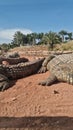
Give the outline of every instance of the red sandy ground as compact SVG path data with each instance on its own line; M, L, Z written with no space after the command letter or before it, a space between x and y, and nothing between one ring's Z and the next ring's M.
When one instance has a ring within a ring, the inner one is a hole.
M7 90L3 92L0 92L0 129L17 130L21 129L24 130L73 130L73 86L66 83L60 83L54 84L51 86L44 86L38 85L38 82L44 79L49 76L49 72L47 72L43 74L38 74L32 75L28 77L15 81L11 81L11 82L13 86ZM58 92L56 95L54 92L54 90ZM31 58L32 60L32 57Z

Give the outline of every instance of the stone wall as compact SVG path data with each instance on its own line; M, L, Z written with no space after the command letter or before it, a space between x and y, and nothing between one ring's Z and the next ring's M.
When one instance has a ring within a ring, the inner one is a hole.
M42 50L44 51L41 50L39 51L23 51L25 52L21 51L23 52L20 51L19 53L20 55L24 54L26 56L43 56L41 57L45 56L48 56L50 54L57 54L57 55L61 54L65 53L63 54L73 53L73 51L46 51Z

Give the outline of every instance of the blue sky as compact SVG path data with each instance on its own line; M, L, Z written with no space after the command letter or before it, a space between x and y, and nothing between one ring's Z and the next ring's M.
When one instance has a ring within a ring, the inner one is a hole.
M49 32L50 30L53 31L59 31L63 29L69 31L73 31L73 15L72 17L73 11L73 0L0 0L0 43L3 42L10 42L12 39L15 32L19 30L20 31L25 34L33 32Z

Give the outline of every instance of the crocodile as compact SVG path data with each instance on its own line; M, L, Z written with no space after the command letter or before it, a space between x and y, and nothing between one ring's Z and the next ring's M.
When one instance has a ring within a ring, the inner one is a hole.
M24 57L12 58L7 57L3 56L0 56L0 64L2 64L2 61L7 61L9 64L14 65L12 64L17 64L23 62L25 62L30 61L28 59Z
M41 66L43 61L44 61L44 58L40 58L42 59L38 59L33 61L28 61L24 63L25 62L23 62L16 64L12 65L14 64L10 65L11 64L8 65L0 64L0 91L3 91L9 88L10 86L10 82L8 81L13 80L25 77L30 75L33 74L37 73L37 72Z
M42 66L38 72L39 73L43 73L47 71L50 71L50 76L46 79L38 83L40 85L44 86L48 86L52 85L52 84L57 82L58 81L62 82L66 82L73 85L73 53L69 54L65 54L57 55L50 55L46 58L45 59L42 64Z

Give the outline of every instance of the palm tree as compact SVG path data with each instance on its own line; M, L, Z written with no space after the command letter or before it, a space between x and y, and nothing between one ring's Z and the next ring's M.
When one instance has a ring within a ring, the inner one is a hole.
M14 35L13 43L18 46L25 44L24 43L24 34L19 31L17 31Z
M73 40L72 33L73 32L69 33L68 34L69 40Z
M47 38L49 45L49 47L53 50L55 44L60 43L61 42L61 38L60 37L57 33L49 31L51 32L48 33L44 35L47 36L48 40Z
M42 40L41 38L41 43L46 45L49 44L49 39L47 35L43 35Z
M36 45L37 33L35 33L35 32L31 34L32 41L32 45Z
M37 38L36 36L37 40L37 43L40 44L42 43L42 38L44 37L44 33L40 32L42 33L37 33Z

